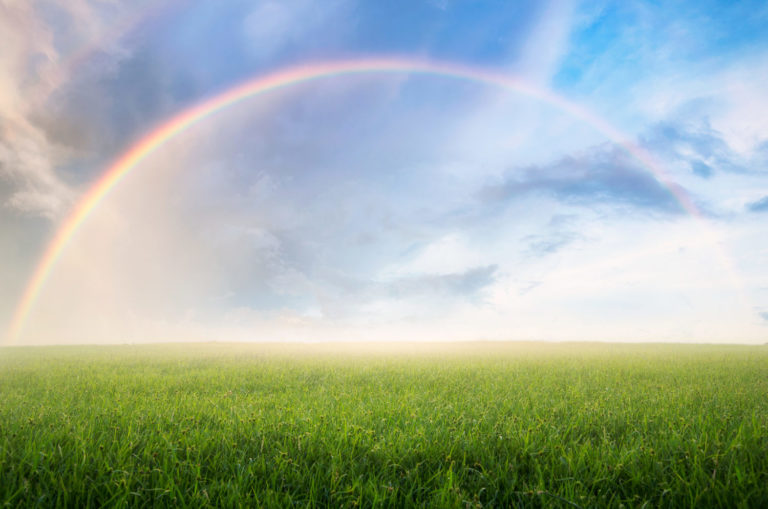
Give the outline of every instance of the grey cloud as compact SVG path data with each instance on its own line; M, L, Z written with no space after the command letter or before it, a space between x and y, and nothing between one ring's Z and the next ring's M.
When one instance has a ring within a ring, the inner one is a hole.
M0 163L0 184L8 190L3 201L5 207L25 216L56 219L65 211L74 194L62 172L82 155L88 131L81 120L94 105L94 94L90 94L80 110L74 111L65 109L73 85L81 81L93 55L100 52L111 57L123 51L116 41L121 35L119 21L124 19L131 6L103 10L86 2L66 2L55 4L28 2L19 2L0 7L0 31L4 37L3 51L0 57Z
M0 31L3 35L3 49L0 53L0 184L3 188L3 205L16 211L36 216L54 217L58 211L61 192L60 184L52 170L55 149L48 142L39 129L25 118L35 97L30 91L35 82L45 77L48 67L45 63L57 58L50 30L36 18L35 8L28 2L19 2L12 5L0 5ZM35 57L40 61L40 65L33 65Z
M768 312L758 312L759 316L765 321L768 322Z
M583 155L566 157L547 165L530 167L510 172L503 182L487 186L480 191L480 199L489 202L509 200L532 193L540 193L549 194L562 201L579 205L593 206L599 204L629 205L636 208L668 214L680 214L684 210L671 192L647 171L641 168L618 148L613 147L609 149L599 148Z
M768 195L758 200L747 205L747 209L751 212L768 212Z
M53 169L55 162L60 159L57 148L49 144L36 128L28 124L22 127L0 123L0 188L2 188L2 205L20 214L56 219L69 203L73 194L62 181L58 178Z
M644 138L643 141L657 149L665 149L671 152L678 152L682 148L690 148L705 158L709 158L728 153L730 149L718 132L710 127L708 121L704 120L698 126L688 123L669 121L656 124Z
M172 95L171 84L173 74L168 63L158 54L145 48L134 48L131 54L115 61L101 63L91 72L84 72L72 78L54 97L43 113L36 115L37 123L44 129L48 138L60 144L70 146L81 154L102 155L114 154L125 148L126 144L140 133L178 109L179 101Z

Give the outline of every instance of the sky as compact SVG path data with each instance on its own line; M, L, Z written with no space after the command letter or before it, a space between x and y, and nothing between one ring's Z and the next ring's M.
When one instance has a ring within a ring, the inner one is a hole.
M764 343L768 340L768 69L768 4L762 1L544 1L180 0L0 0L0 342L16 345L174 341L372 341L518 340ZM103 197L70 237L20 322L19 304L51 240L99 178L138 141L189 108L245 82L296 66L395 58L460 66L524 84L531 93L455 76L400 72L327 76L244 99L196 123L155 149Z

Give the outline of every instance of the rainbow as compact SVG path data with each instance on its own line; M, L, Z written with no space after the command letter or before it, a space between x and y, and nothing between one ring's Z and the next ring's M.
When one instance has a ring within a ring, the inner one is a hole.
M396 58L379 58L318 63L290 68L252 79L192 106L153 129L113 162L85 194L61 224L46 248L26 286L12 318L8 334L12 344L18 340L29 314L45 283L61 254L78 229L107 194L129 173L161 146L194 125L222 110L246 99L287 87L320 79L348 75L376 73L434 75L475 82L522 94L551 105L572 116L585 122L616 143L653 174L659 183L665 186L689 214L700 218L700 213L687 194L667 177L651 155L606 121L580 106L550 91L536 87L516 77L457 64Z

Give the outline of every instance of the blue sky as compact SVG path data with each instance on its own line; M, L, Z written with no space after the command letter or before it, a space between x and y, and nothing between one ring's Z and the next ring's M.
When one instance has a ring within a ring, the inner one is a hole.
M578 104L649 154L671 184L696 205L697 215L685 210L660 177L590 123L528 96L447 77L394 74L328 78L255 98L214 116L166 144L132 172L96 209L67 247L30 314L21 343L134 342L192 340L575 340L763 343L768 335L768 234L768 92L768 6L763 2L577 2L428 1L368 2L349 0L98 2L53 0L4 4L0 11L0 242L0 329L5 330L42 250L71 209L108 165L145 133L186 108L250 78L306 63L391 56L450 62L512 76Z

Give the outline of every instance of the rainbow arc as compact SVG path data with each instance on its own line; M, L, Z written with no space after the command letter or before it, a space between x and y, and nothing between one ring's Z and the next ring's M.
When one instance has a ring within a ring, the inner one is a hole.
M110 191L157 149L192 126L241 101L302 83L347 75L368 74L390 74L433 75L479 83L524 95L550 105L588 124L621 147L655 177L675 198L686 212L701 219L700 212L687 194L666 175L650 154L605 120L579 105L551 91L534 86L517 77L472 67L450 63L399 58L378 58L317 63L290 68L251 79L182 111L149 132L114 161L82 197L58 228L45 250L25 288L14 313L8 333L11 344L19 340L30 313L57 261L79 228Z

